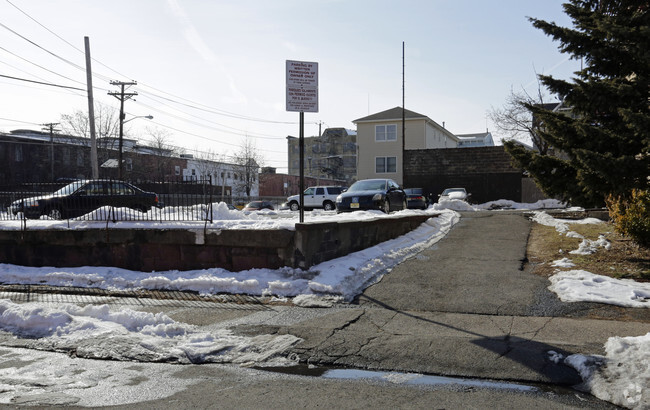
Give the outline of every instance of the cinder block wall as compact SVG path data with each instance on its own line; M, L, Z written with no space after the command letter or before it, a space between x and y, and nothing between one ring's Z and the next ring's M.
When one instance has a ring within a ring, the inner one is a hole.
M445 188L456 187L464 187L472 194L471 202L480 203L501 199L508 199L519 202L522 200L522 170L513 166L511 162L511 158L504 150L503 146L493 147L455 148L443 149L409 150L405 151L405 172L404 187L424 187L426 194L432 194L434 201Z

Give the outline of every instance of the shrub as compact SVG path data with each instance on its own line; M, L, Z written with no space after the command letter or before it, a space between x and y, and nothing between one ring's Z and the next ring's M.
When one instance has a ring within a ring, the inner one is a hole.
M609 196L606 201L610 216L615 226L616 231L621 234L629 237L637 243L646 247L650 246L650 190L634 190L629 198Z

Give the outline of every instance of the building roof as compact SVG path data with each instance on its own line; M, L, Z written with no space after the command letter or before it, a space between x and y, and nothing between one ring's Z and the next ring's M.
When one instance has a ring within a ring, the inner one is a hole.
M353 123L374 121L381 120L396 120L402 118L402 107L395 107L387 110L354 120ZM404 117L407 119L426 119L432 122L434 122L425 115L414 112L404 108Z

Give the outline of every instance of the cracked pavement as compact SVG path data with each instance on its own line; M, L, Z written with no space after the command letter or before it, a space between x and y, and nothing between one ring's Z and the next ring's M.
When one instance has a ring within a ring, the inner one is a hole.
M650 312L634 312L634 321L625 309L590 303L563 303L547 289L548 280L533 273L534 267L526 265L526 246L532 223L521 212L475 212L462 214L461 220L444 239L429 249L397 266L378 283L368 288L352 305L320 309L316 317L283 323L273 320L235 325L232 329L243 334L291 334L304 339L290 352L305 363L456 376L574 385L582 381L576 371L550 359L549 351L564 354L604 354L603 345L611 336L636 336L650 332Z

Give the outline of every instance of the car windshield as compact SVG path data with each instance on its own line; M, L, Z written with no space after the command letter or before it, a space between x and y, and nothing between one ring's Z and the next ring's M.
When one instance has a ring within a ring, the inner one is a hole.
M361 180L363 181L358 181L353 184L348 190L348 192L364 191L373 190L386 190L386 180Z
M68 195L74 192L86 183L86 181L76 181L56 191L53 195L57 196Z

